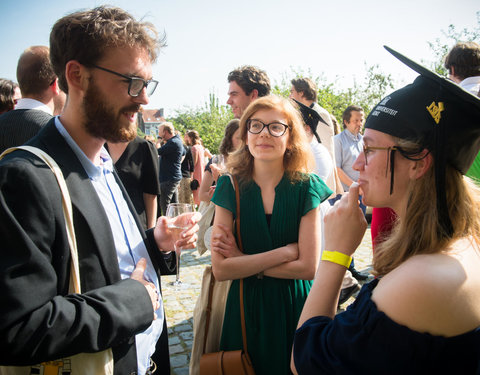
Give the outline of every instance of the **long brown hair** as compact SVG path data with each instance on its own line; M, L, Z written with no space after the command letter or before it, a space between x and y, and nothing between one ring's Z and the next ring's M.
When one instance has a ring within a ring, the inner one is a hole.
M19 86L14 82L7 79L0 78L0 113L6 112L14 109L15 105L14 99L15 89Z
M219 147L219 153L223 155L224 156L228 156L231 152L235 151L233 144L233 136L238 129L240 120L238 119L232 119L227 125L224 132L224 136Z
M197 144L201 144L201 140L198 131L194 130L188 130L186 134L188 137L188 145L193 146Z
M374 275L383 276L411 257L418 254L431 254L445 251L453 241L468 236L473 238L475 242L480 243L480 190L469 178L464 176L453 167L447 166L446 172L446 190L449 214L453 225L453 232L451 236L444 232L439 222L436 202L434 165L432 164L426 174L411 184L404 218L398 220L390 236L380 243L375 252L373 261ZM405 140L396 139L396 143L404 150L413 149L418 149L418 145Z
M256 100L249 105L244 112L240 120L240 130L241 144L237 151L231 154L228 159L227 169L244 181L248 181L252 179L254 160L246 144L247 134L247 122L258 110L279 110L285 117L289 128L287 131L289 137L287 149L284 155L284 166L285 172L291 181L302 180L306 178L306 174L312 170L314 163L313 158L300 115L297 109L293 106L289 100L274 95L270 95Z

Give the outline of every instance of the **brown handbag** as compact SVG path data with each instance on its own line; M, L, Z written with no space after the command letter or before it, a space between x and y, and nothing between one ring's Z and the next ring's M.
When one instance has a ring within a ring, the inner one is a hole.
M205 332L203 354L200 360L200 375L256 375L247 349L246 328L244 310L243 287L243 279L241 279L239 285L240 307L243 347L243 350L227 351L214 352L205 354L205 349L208 331L210 316L209 311L211 311L211 299L209 295ZM235 190L236 200L236 224L238 243L239 248L243 253L243 247L240 232L240 199L237 179L232 175ZM213 291L213 286L211 283L211 288Z

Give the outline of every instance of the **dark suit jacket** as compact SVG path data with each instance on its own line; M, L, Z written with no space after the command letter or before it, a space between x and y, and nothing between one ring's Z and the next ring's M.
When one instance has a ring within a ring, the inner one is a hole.
M19 109L17 110L12 110L0 115L0 153L8 148L21 145L37 135L41 128L47 124L52 118L52 116L40 110L34 109Z
M78 247L82 295L68 295L70 260L70 252L67 240L58 184L49 168L35 156L25 151L17 151L6 156L0 164L0 365L26 365L83 352L93 352L112 347L115 361L115 374L129 374L136 371L136 353L134 335L144 330L152 323L153 311L149 296L143 285L131 279L121 280L113 238L105 211L83 167L56 128L52 119L29 144L44 150L55 159L62 170L71 196L75 230ZM145 237L148 250L158 274L172 274L175 270L175 258L173 253L165 256L157 249L151 230ZM154 358L162 373L169 373L168 344L167 330L165 325ZM127 194L117 178L139 228L141 227Z

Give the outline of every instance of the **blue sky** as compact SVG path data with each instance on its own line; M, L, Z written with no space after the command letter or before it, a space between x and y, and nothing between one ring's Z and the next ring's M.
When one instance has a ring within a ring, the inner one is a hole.
M383 72L394 76L398 87L410 82L416 75L384 50L381 45L386 44L417 61L431 61L433 57L427 43L441 36L441 32L453 23L457 30L478 27L480 4L477 0L415 0L390 1L386 0L343 1L305 0L290 1L282 0L244 0L240 1L220 0L112 0L108 1L82 0L71 1L67 0L0 0L0 30L2 49L0 61L0 77L15 79L16 63L21 52L30 45L48 45L50 29L57 19L75 10L93 7L106 3L122 7L138 18L143 18L155 24L158 30L166 33L168 46L161 53L153 71L159 85L147 108L165 108L167 116L173 115L175 109L202 106L208 99L209 93L215 93L225 104L228 85L226 79L228 73L236 67L246 64L258 66L266 71L273 84L280 82L285 75L290 78L292 68L311 72L313 76L323 75L343 88L351 85L354 78L362 80L366 65L379 64Z

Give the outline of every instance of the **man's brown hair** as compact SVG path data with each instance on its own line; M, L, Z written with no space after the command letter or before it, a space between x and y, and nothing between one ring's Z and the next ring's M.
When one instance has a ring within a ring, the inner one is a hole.
M310 100L316 102L317 100L317 94L318 90L316 85L313 81L308 78L298 77L300 78L292 79L291 82L297 92L302 93L304 97L306 100Z
M152 63L156 60L158 49L164 45L164 38L158 40L158 35L153 25L147 22L138 22L128 13L120 8L102 6L90 10L76 12L66 16L57 21L53 27L50 36L50 54L52 65L59 79L59 87L68 94L67 82L65 76L65 68L68 61L75 60L88 67L95 65L97 61L101 59L107 48L136 47L144 48L147 52Z
M17 80L23 97L36 96L41 96L56 79L56 75L50 61L49 48L45 46L31 46L24 51L18 60L17 69Z
M480 45L475 42L458 42L452 49L445 58L445 67L451 74L451 68L454 67L454 75L462 79L475 76L480 76Z
M228 82L234 81L242 88L246 95L250 95L250 94L255 88L258 93L258 97L269 95L271 89L270 85L270 81L265 71L253 66L243 66L236 69L229 73L228 78Z
M344 111L342 115L343 124L345 129L346 129L346 123L348 123L350 121L352 112L354 111L359 112L364 112L364 110L362 107L355 105L349 105Z

